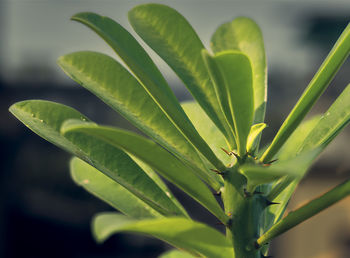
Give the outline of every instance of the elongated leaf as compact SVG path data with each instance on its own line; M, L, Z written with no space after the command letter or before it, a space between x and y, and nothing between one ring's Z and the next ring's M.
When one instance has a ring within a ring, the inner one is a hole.
M293 109L288 116L282 125L268 149L265 152L261 158L262 162L268 162L276 154L300 123L317 100L323 93L338 70L350 53L350 23L345 29L324 61L318 71L313 78Z
M221 53L215 56L215 61L219 69L218 70L220 74L216 77L221 77L224 86L221 90L223 94L222 96L227 98L230 108L232 119L234 123L238 153L241 157L245 156L247 140L253 122L254 114L254 101L253 88L251 64L247 56L241 53L229 51L227 52Z
M177 205L181 211L189 217L186 210L185 209L182 205L176 198L171 191L160 177L152 168L142 161L129 153L128 154L142 169L156 184L160 187L173 202L173 203Z
M83 121L88 119L77 111L69 107L60 104L47 101L33 100L17 103L11 106L10 110L19 120L36 133L45 139L64 149L89 163L126 188L131 192L162 214L167 215L183 215L181 211L153 181L142 170L129 156L119 149L109 144L94 138L81 136L75 143L60 134L59 131L62 124L65 120L74 118Z
M235 139L236 137L234 123L234 121L232 117L230 104L229 101L228 94L226 88L225 81L215 60L208 52L206 49L202 50L202 56L214 86L215 91L218 102L227 124L229 125L230 133ZM229 148L232 152L233 148L233 147ZM230 146L233 146L232 142Z
M114 146L132 154L153 168L166 179L173 183L189 195L200 203L222 221L225 223L227 222L227 217L215 199L210 191L202 181L196 176L192 170L168 152L155 143L147 139L136 134L115 128L98 126L90 123L82 123L77 120L66 122L61 130L64 135L74 142L79 142L81 138L93 138L103 142L106 142Z
M255 124L264 122L267 94L267 69L263 37L259 26L252 20L246 17L238 17L232 21L221 25L216 31L212 37L211 42L211 46L214 52L217 53L229 50L235 50L243 52L248 56L252 63L254 95L254 107L255 111L254 122Z
M267 125L264 123L258 123L260 124L255 124L251 127L247 142L247 150L249 153L253 153L255 152L254 147L254 143L261 133L266 127Z
M74 53L60 57L58 63L65 72L69 76L83 86L92 92L115 110L120 113L137 127L167 149L189 163L196 171L198 175L216 190L221 187L214 175L204 167L203 163L193 146L167 117L148 93L144 89L140 83L121 65L116 61L110 57L100 53L84 51Z
M110 18L104 17L91 13L81 13L73 16L72 19L78 21L92 29L102 37L115 51L139 80L144 88L157 104L159 107L174 124L178 129L193 145L197 150L203 154L213 166L219 169L224 169L224 166L197 132L187 117L169 86L149 56L132 35L117 23Z
M204 140L208 143L211 148L215 153L225 164L229 164L234 161L234 157L226 154L221 148L228 149L231 147L226 141L223 135L213 123L207 115L196 102L192 101L182 103L182 106L187 115L190 119L194 125L196 129L200 134Z
M344 90L341 94L322 117L313 130L309 134L306 138L302 146L300 151L301 151L320 146L326 147L339 133L350 121L350 83Z
M257 240L258 245L262 245L268 242L272 239L292 228L301 223L332 205L346 197L350 195L350 180L347 181L337 186L331 190L319 197L313 200L294 211L290 212L287 216L277 223Z
M129 20L133 28L148 45L171 67L184 83L193 96L215 124L228 139L232 139L229 133L229 128L220 110L213 86L210 81L208 73L201 57L201 50L205 48L198 36L192 27L184 17L175 10L167 6L159 4L145 4L134 7L129 13Z
M114 233L123 232L129 232L149 235L167 242L173 246L187 250L196 254L200 254L209 257L233 257L233 251L229 240L219 232L212 228L201 223L192 221L188 219L175 218L171 218L144 220L139 221L131 220L122 215L110 213L106 213L96 216L93 222L93 231L97 241L102 242Z
M73 158L70 163L70 169L73 180L79 185L85 188L89 192L107 203L116 209L128 216L135 218L143 218L162 217L162 215L153 209L147 204L134 195L125 188L87 163L77 158Z
M196 257L186 252L178 250L171 250L169 251L168 251L160 255L159 258L191 258Z

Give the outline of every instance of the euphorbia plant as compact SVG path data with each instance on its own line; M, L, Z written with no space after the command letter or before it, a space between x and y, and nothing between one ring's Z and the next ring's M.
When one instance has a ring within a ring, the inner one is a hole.
M9 108L16 117L37 134L74 155L70 165L72 176L77 183L121 212L98 214L93 221L93 232L98 242L102 242L114 233L127 231L149 235L165 241L179 249L161 257L189 257L194 256L217 257L255 258L267 255L269 241L350 194L350 181L345 182L282 218L287 204L297 185L320 153L350 121L350 84L325 113L303 122L305 116L326 88L350 52L350 25L346 28L272 141L263 152L259 150L260 135L266 126L264 122L266 101L267 77L266 60L261 32L255 22L248 18L241 17L220 26L211 39L211 52L207 51L191 26L178 12L166 6L157 4L138 5L129 12L129 21L136 32L155 52L167 62L188 88L196 102L179 103L162 75L146 52L128 31L111 19L92 13L79 13L71 18L90 28L105 40L119 56L129 70L109 56L99 53L86 51L69 54L59 58L58 63L67 75L97 96L146 134L149 138L117 128L98 125L74 109L60 104L42 100L27 100L15 104ZM226 236L208 225L192 220L186 211L169 190L158 174L179 188L211 212L226 228ZM213 194L221 194L223 208L219 203Z

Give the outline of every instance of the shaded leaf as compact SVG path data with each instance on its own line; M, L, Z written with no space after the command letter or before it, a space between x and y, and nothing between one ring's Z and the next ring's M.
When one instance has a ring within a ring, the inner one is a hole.
M220 77L224 87L218 90L222 91L222 96L228 100L231 116L234 123L235 132L238 154L243 158L246 154L246 149L247 139L253 122L254 112L254 100L251 65L247 56L241 53L229 51L221 53L214 57L218 67L219 74L215 77Z
M119 148L135 156L150 166L166 179L174 184L200 203L223 222L226 223L228 219L208 188L194 173L191 169L168 152L152 141L136 134L115 128L99 126L91 123L83 123L76 120L72 120L65 123L61 130L64 135L72 141L78 143L80 139L91 138L107 143L117 148Z
M201 254L207 257L233 257L233 252L230 242L224 235L212 228L201 223L195 222L188 219L175 218L171 218L144 220L139 221L131 220L122 215L111 213L105 213L96 216L93 222L93 231L96 239L100 242L105 240L114 233L123 232L129 232L149 235L162 240L176 247L184 249L197 254Z
M77 158L73 158L70 163L71 176L76 183L84 188L89 192L126 215L135 218L144 218L161 217L163 216L153 209L147 204L134 195L125 188L87 163Z

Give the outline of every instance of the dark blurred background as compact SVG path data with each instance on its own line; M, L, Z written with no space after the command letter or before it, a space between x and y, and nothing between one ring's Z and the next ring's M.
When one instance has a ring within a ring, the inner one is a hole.
M116 56L99 37L81 25L68 20L73 14L83 11L92 11L115 19L128 29L127 12L133 6L147 1L67 0L0 0L0 139L1 143L0 198L0 257L155 257L170 247L157 240L128 234L121 234L114 236L102 245L96 245L91 236L89 225L92 216L98 212L112 209L74 184L70 178L68 168L69 155L35 135L8 113L8 106L17 101L27 99L45 99L59 102L72 106L97 122L133 129L127 122L91 94L64 76L54 61L61 55L78 50L95 50ZM184 1L153 1L167 4L175 8L189 20L207 46L211 35L220 24L242 15L254 18L261 27L264 35L269 67L268 107L266 120L269 126L264 135L263 142L268 142L276 131L350 19L350 0L315 1L261 1ZM305 257L326 258L350 258L350 203L348 198L309 221L292 230L274 241L272 252L276 257L293 258ZM350 173L350 132L349 127L331 144L299 188L291 204L291 208L318 195L348 177ZM350 62L346 61L329 88L312 111L313 114L325 111L333 101L350 81ZM191 98L182 84L159 57L150 52L173 88L179 100L187 100ZM215 220L196 204L179 192L175 192L195 218L215 226Z

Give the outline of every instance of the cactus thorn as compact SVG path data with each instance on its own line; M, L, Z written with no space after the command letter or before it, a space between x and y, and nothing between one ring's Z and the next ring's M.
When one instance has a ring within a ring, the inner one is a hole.
M268 206L277 204L281 204L277 202L273 202L267 199L265 200L266 202L267 207Z
M217 174L222 175L225 173L218 171L220 170L214 169L209 169L212 171L216 173Z
M277 159L275 159L270 161L266 164L271 164L279 160Z
M226 154L230 156L231 154L232 156L232 153L221 147L221 151L222 149Z

